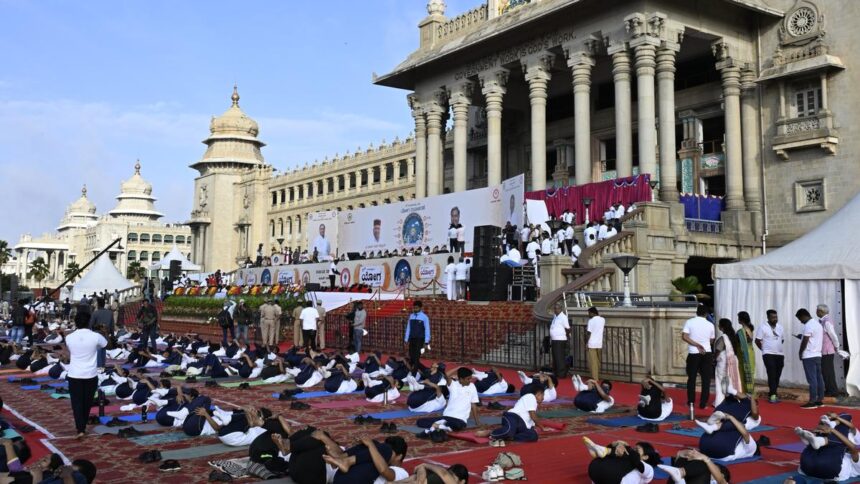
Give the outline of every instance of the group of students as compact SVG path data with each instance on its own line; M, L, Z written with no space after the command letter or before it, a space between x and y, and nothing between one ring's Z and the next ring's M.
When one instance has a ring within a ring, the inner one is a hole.
M446 274L446 293L448 301L461 300L465 300L470 277L471 263L471 259L460 256L458 261L452 256L448 256L447 263L444 273Z

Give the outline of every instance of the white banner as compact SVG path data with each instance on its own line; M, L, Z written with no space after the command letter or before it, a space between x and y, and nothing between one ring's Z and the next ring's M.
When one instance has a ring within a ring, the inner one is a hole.
M524 176L520 175L495 186L467 191L343 212L338 214L338 247L340 252L372 253L420 247L449 247L449 227L462 225L465 237L465 251L471 252L474 227L484 225L494 225L502 227L508 222L521 227L523 218Z
M373 287L382 287L384 280L384 268L380 265L375 265L371 266L362 266L360 269L359 278L358 282Z
M325 211L321 212L313 212L308 215L307 228L307 245L310 256L313 252L315 248L318 252L318 260L322 261L329 260L331 256L337 254L338 226L337 211Z

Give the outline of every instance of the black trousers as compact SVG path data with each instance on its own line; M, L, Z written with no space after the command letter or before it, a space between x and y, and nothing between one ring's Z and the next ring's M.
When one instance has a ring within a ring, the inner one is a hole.
M304 340L305 344L305 349L309 348L309 347L318 352L318 349L316 340L317 330L306 330L302 329L302 336Z
M559 378L566 377L568 372L566 357L566 351L567 341L561 340L553 340L551 343L551 353L552 357L554 374Z
M79 379L68 377L69 392L76 430L79 434L85 432L88 419L98 384L98 379L95 377L87 379Z
M567 255L573 255L572 251L573 241L572 239L567 239L563 242L565 242L566 250Z
M835 367L835 354L822 355L822 371L825 387L825 396L835 396L839 393L839 389L836 378Z
M704 409L709 402L711 378L714 372L713 365L713 353L697 354L687 354L686 364L687 382L687 404L695 403L695 395L697 375L701 377L701 393L699 407Z
M458 242L456 238L451 238L453 239L449 239L449 251L452 253L458 252L458 248L459 246Z
M418 338L410 338L408 341L409 347L408 345L409 357L410 361L413 366L417 366L420 362L421 350L424 345L424 340L423 336Z
M336 275L329 275L330 288L333 289L335 288Z
M780 355L764 354L763 359L767 375L769 392L769 396L773 396L777 395L779 385L784 365L784 356Z

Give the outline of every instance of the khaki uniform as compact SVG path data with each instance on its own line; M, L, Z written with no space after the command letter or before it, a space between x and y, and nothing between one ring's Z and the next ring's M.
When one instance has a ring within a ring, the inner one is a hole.
M318 347L321 350L325 349L325 342L326 344L325 335L325 321L326 311L324 307L318 304L317 309L319 316L319 322L317 335Z
M302 347L304 343L302 333L302 326L300 316L303 306L299 305L294 309L292 313L293 321L293 343L295 347Z
M267 345L277 345L277 332L279 319L282 313L280 306L270 303L266 303L260 307L260 323L262 334L263 343Z

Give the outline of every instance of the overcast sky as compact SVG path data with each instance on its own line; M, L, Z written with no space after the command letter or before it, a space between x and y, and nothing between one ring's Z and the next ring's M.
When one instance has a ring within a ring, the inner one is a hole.
M141 160L143 176L153 184L157 207L169 222L187 220L192 202L193 179L197 172L187 167L202 156L210 117L228 109L233 82L238 82L242 109L260 124L264 158L280 170L398 137L408 136L413 126L404 91L371 85L372 72L386 73L418 46L417 24L426 14L426 0L314 1L176 1L46 0L36 1L0 0L0 45L4 45L0 85L0 238L16 244L21 233L30 232L35 236L55 229L67 205L79 197L84 182L101 215L114 207L121 182L131 176L136 158ZM447 0L449 16L479 5L480 0Z

